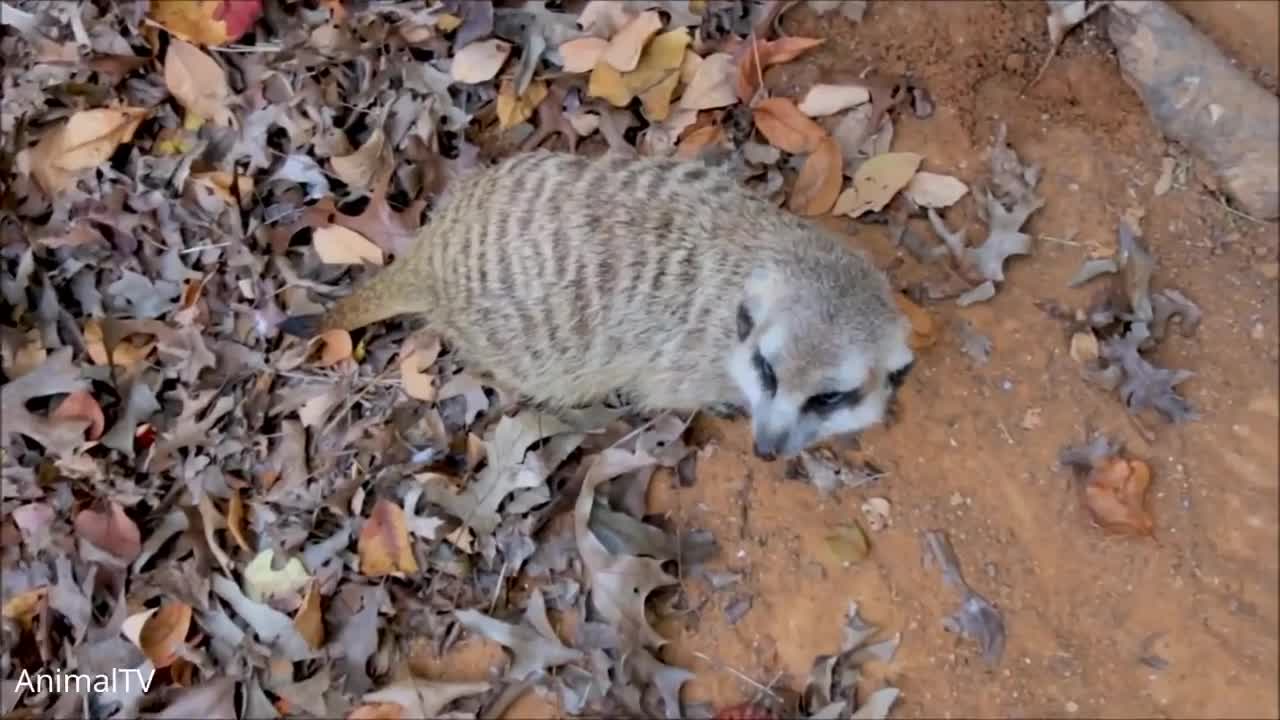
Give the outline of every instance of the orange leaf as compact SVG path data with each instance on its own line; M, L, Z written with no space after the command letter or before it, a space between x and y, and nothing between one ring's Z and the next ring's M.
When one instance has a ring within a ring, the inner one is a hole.
M252 552L251 547L245 538L244 527L245 512L243 500L239 488L233 488L230 498L226 518L227 529L237 544L247 552Z
M1139 460L1126 460L1122 458L1112 458L1095 466L1091 472L1084 490L1085 505L1096 522L1105 529L1114 533L1141 536L1151 535L1154 528L1154 520L1144 506L1146 493L1151 481L1149 465Z
M378 703L367 703L357 707L347 716L347 720L401 720L404 716L404 707L398 703L390 702L382 702Z
M928 312L901 293L896 293L895 298L899 307L908 318L911 328L911 336L908 343L913 352L933 345L937 340L936 324Z
M328 367L352 357L354 346L350 335L346 330L338 329L333 329L324 332L311 340L312 346L310 356L315 358L315 364L319 367Z
M736 50L738 71L737 84L738 99L744 103L750 103L758 90L763 70L773 65L793 60L805 51L823 44L825 39L785 37L776 40L760 42L747 37ZM760 62L757 66L757 55Z
M366 576L373 577L397 573L417 573L418 566L413 553L404 513L401 507L384 498L379 500L361 530L358 542L358 553L360 560L360 572Z
M719 126L706 126L690 132L677 146L676 157L682 159L692 159L698 157L704 149L711 145L723 142L724 134Z
M214 46L237 40L249 30L262 13L262 0L152 0L149 15L151 19L172 33L192 43Z
M67 395L52 414L53 418L75 420L87 420L90 424L86 431L88 435L88 441L96 440L101 436L105 426L105 420L103 412L99 404L88 391L77 391Z
M294 619L294 624L300 635L310 644L313 649L320 649L324 643L324 631L320 592L318 586L318 582L313 580L309 585L301 605Z
M757 128L770 144L788 153L799 154L813 152L824 138L829 137L824 129L801 112L789 98L769 98L759 103L753 110L753 118Z
M184 644L192 617L192 607L179 601L172 601L163 604L159 610L148 618L142 628L139 638L141 649L156 668L164 668L175 660L178 649Z
M833 206L840 192L843 179L843 157L839 143L829 136L819 142L816 150L808 156L798 176L790 197L788 207L791 211L803 216L815 216L827 213Z
M141 552L141 542L139 530L120 505L114 501L110 501L108 512L85 510L77 514L73 523L76 535L126 564L133 562Z

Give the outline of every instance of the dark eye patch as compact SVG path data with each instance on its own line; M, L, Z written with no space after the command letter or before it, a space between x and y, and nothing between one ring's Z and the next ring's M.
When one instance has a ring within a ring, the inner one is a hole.
M803 411L822 414L829 413L842 407L852 407L861 403L863 396L859 387L847 391L822 393L809 397L804 404Z
M914 360L897 370L892 372L888 376L888 381L892 387L897 388L901 387L914 365Z
M754 328L754 322L747 309L745 303L741 303L738 308L736 319L738 340L744 342Z
M771 395L776 392L777 383L772 367L757 349L753 357L753 364L760 377L762 385L767 393Z

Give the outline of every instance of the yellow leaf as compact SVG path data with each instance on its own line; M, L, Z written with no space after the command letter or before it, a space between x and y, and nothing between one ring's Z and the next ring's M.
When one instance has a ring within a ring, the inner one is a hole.
M626 85L633 95L641 95L652 88L667 82L669 77L678 77L685 51L690 39L688 31L683 27L655 37L645 50L634 70L623 75Z
M615 107L625 107L634 97L622 74L606 62L602 60L596 64L589 78L588 89L587 93L589 97L595 97L604 99Z
M602 60L622 72L629 72L636 68L645 45L651 37L661 29L663 24L660 14L652 9L641 13L626 23L610 41L602 56Z
M767 99L757 104L753 110L753 117L756 127L772 145L788 153L797 154L813 152L821 141L829 136L823 128L799 111L793 102L786 98L776 97Z
M330 162L335 174L348 185L359 187L368 187L383 168L384 160L385 136L380 129L375 129L363 145L351 154L331 158Z
M511 52L511 44L495 38L490 40L476 41L468 44L453 57L451 68L451 76L454 81L469 84L476 84L490 81L496 76Z
M680 76L681 80L685 85L689 85L693 80L697 73L697 71L704 59L689 49L686 49L680 68Z
M568 41L559 46L559 51L563 60L563 70L572 73L582 73L592 70L599 62L602 55L609 43L605 39L594 37L584 37Z
M501 87L497 101L497 108L500 129L507 129L523 122L531 116L538 105L546 98L548 91L546 83L540 80L531 82L524 94L517 98L514 93L514 83L510 80L504 80Z
M184 645L192 617L192 607L180 601L170 601L165 603L153 614L149 615L143 624L137 642L143 652L156 668L165 668L176 659L178 649Z
M474 552L474 535L469 527L464 525L458 527L452 532L445 536L445 540L464 552L469 553Z
M359 233L339 225L329 225L313 230L313 245L318 255L323 262L331 264L368 264L382 265L384 261L382 250Z
M129 141L147 113L145 109L125 107L97 109L77 112L63 125L44 135L32 152L32 171L37 181L47 193L54 194L70 189L74 184L79 171L97 167L108 160L120 144Z
M384 498L376 503L371 514L362 527L358 541L358 551L361 575L375 577L398 573L412 574L418 572L418 565L413 553L404 513L401 507Z
M213 46L220 45L237 39L248 31L261 13L261 0L151 0L149 11L150 18L177 37L198 44Z
M808 156L798 176L790 197L788 206L791 211L803 216L816 216L829 212L839 195L843 179L843 157L839 143L829 136L820 141L816 150Z
M922 160L919 154L907 152L897 152L878 155L867 160L855 172L852 186L839 197L831 213L839 215L844 214L856 217L868 211L875 212L882 210L915 174Z
M147 358L158 342L152 337L139 345L124 338L111 349L110 359L115 366L127 369L132 369ZM101 322L94 317L85 321L83 332L87 352L93 364L102 365L108 364L108 354Z
M658 122L666 120L670 113L671 99L679 81L679 72L671 72L666 79L645 92L640 96L646 117L651 121Z
M449 13L444 13L437 17L435 26L443 32L449 32L461 26L464 20L460 17Z
M290 558L280 570L273 569L274 549L268 549L259 553L245 568L243 574L243 584L247 596L256 602L262 602L291 594L306 586L311 579L300 559L296 557Z
M233 118L227 106L230 96L230 89L225 71L214 59L193 45L179 38L174 38L169 45L164 62L165 83L170 92L189 113L198 117L211 120L220 127L232 126Z
M318 582L313 580L309 585L300 607L294 619L294 626L313 649L320 649L324 644L325 636L320 592L318 586Z
M30 628L35 617L43 608L48 592L48 586L43 586L27 590L12 597L4 603L2 613L4 618L15 621L25 630Z

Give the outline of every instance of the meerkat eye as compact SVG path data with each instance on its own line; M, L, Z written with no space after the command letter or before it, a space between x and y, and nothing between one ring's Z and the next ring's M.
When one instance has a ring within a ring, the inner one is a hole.
M888 381L892 387L897 388L901 387L914 365L914 361L912 361L895 371L891 372L888 376Z
M844 405L851 406L859 404L862 399L862 393L856 388L848 391L823 393L811 396L805 403L805 411L828 411Z
M744 342L754 328L754 322L750 315L745 303L741 303L738 308L736 319L738 340Z
M760 377L761 382L766 393L773 394L776 390L776 378L772 367L757 349L753 357L753 363Z

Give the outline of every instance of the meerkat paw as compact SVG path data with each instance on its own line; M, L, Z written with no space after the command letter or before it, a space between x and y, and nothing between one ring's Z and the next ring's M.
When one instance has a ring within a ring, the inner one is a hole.
M718 418L728 420L735 420L740 419L746 416L745 409L732 403L716 403L708 406L704 409L712 415Z

